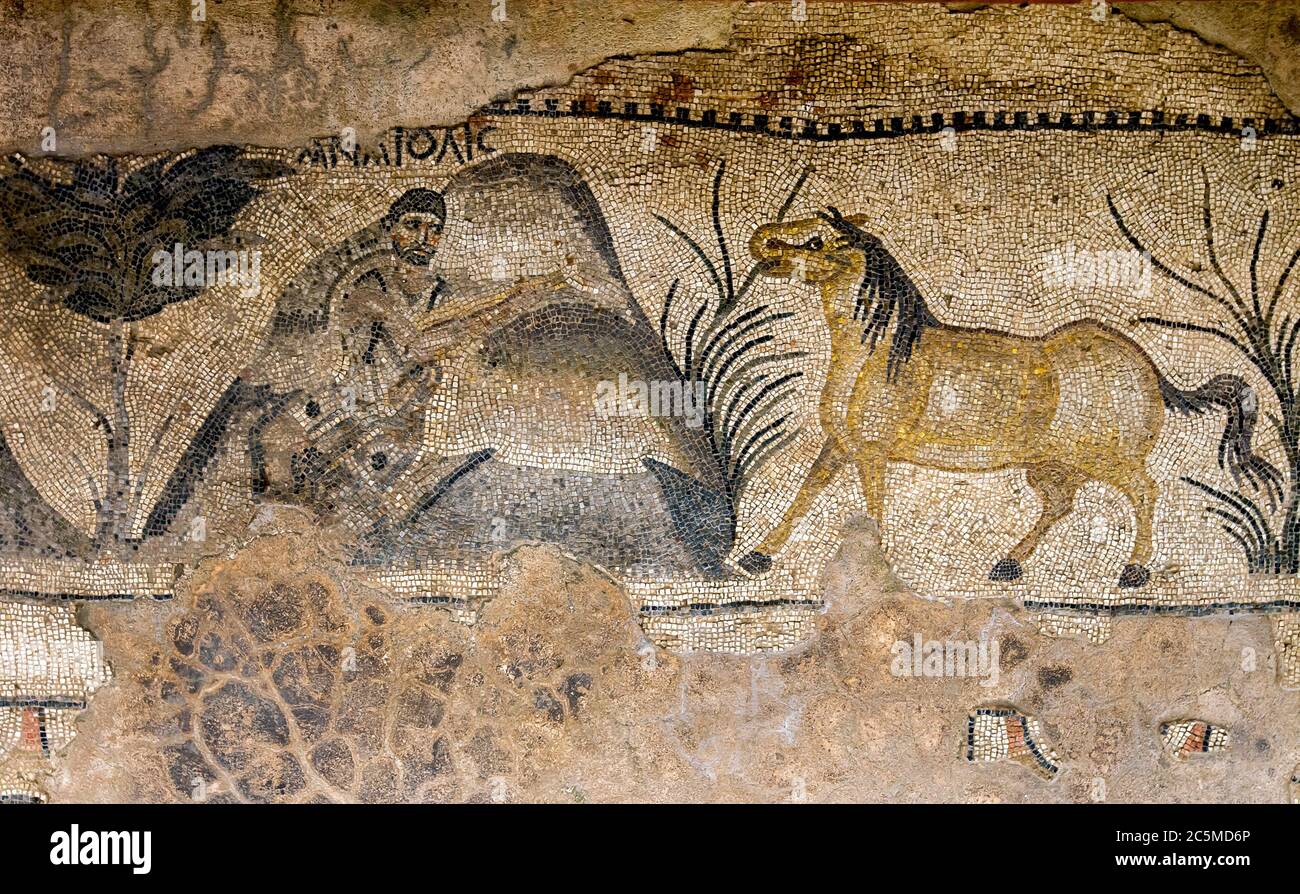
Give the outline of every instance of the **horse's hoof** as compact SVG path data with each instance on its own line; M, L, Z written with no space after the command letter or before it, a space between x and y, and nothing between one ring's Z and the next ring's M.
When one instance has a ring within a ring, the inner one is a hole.
M764 574L771 568L773 561L771 557L760 552L752 551L738 561L737 565L746 572L757 575Z
M1137 563L1129 563L1123 570L1119 579L1119 588L1139 588L1144 586L1150 581L1150 571L1142 565Z
M993 581L1013 581L1019 579L1023 572L1020 562L1012 558L1004 558L995 564L989 574L989 579Z

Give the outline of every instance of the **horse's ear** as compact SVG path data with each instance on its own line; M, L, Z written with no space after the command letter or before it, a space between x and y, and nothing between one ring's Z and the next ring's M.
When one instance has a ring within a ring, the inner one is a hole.
M865 214L853 214L843 218L848 222L859 227L870 222L870 217Z
M827 212L818 212L817 216L822 219L830 223L848 223L859 227L870 220L868 216L864 214L858 214L844 215L836 206L827 206Z

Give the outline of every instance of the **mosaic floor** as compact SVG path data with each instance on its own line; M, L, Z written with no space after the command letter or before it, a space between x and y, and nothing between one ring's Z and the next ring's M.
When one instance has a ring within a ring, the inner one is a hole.
M1008 798L1101 799L1113 767L1158 760L1165 773L1255 771L1230 797L1284 800L1300 744L1300 125L1252 63L1185 32L1067 8L977 10L770 3L740 8L727 49L613 58L558 86L497 100L453 127L394 126L373 142L348 131L289 147L217 146L138 157L14 153L0 172L0 800L471 800L655 798L653 779L683 772L666 746L629 741L628 788L547 777L537 767L621 713L619 694L642 692L653 717L700 698L696 677L747 667L753 704L787 701L786 747L799 752L810 727L832 744L834 771L768 767L763 783L711 795L668 784L672 798L757 797L985 799L977 780L1028 769ZM1171 655L1197 638L1223 629L1215 674L1249 673L1256 717L1221 702L1135 696L1080 738L1052 692L1080 676L1061 661L1126 669L1123 642L1155 635ZM913 738L945 754L942 788L856 789L845 743ZM848 730L801 713L812 699L791 674L890 688L891 709ZM927 732L891 725L910 697L945 712ZM714 783L726 762L695 741L677 756ZM880 610L925 601L928 632L881 620ZM115 741L132 743L132 783L108 757ZM1054 663L1017 667L1041 634ZM943 45L943 62L917 70L917 48ZM910 656L891 672L891 642Z

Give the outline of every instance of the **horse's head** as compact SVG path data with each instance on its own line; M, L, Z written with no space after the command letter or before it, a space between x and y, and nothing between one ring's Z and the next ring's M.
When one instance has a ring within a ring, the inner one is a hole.
M756 230L750 241L750 252L762 266L764 275L781 278L796 277L809 284L821 284L840 277L862 275L863 251L875 237L858 228L867 218L861 215L844 216L831 206L826 212L803 220L765 224Z

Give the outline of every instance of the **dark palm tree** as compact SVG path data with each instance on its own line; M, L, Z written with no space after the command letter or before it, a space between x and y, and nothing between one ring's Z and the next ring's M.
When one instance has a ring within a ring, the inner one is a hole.
M8 158L10 172L0 179L0 245L23 266L28 279L45 289L48 300L101 325L109 360L112 406L99 407L72 387L60 385L95 421L106 439L108 493L95 495L97 513L96 546L120 549L127 539L141 488L132 482L129 465L131 423L125 397L127 378L136 348L136 323L203 292L203 285L159 284L153 278L153 254L181 243L191 248L227 235L240 211L258 194L260 182L290 173L292 168L275 161L251 157L235 146L219 146L177 155L169 155L133 168L116 158L102 156L72 161L45 159L36 162L19 155Z

